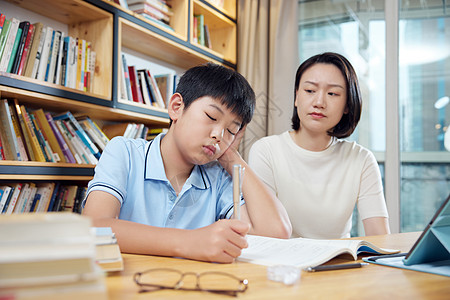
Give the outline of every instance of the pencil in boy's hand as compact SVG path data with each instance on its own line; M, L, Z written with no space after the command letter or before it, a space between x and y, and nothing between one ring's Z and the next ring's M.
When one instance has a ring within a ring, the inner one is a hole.
M241 188L241 170L242 168L240 164L237 164L233 165L232 179L233 187L233 215L234 219L240 219L240 208Z

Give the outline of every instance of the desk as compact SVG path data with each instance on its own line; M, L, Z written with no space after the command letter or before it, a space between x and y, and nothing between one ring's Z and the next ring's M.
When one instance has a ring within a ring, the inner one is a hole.
M243 299L364 299L450 299L450 278L443 276L370 264L362 268L319 272L311 273L302 271L302 277L300 282L293 286L286 286L280 283L267 280L266 273L266 267L243 262L237 262L230 264L222 264L208 263L189 260L163 257L123 254L125 270L109 274L106 279L109 296L110 300L135 299L233 299L233 297L205 292L165 290L139 294L137 285L133 281L132 277L135 272L151 268L164 267L176 268L182 271L191 271L198 272L215 270L231 273L239 277L248 279L249 285L248 290L236 298ZM419 236L420 232L365 237L362 238L384 248L398 249L403 252L407 252ZM342 263L351 260L350 256L341 256L330 261L330 263Z

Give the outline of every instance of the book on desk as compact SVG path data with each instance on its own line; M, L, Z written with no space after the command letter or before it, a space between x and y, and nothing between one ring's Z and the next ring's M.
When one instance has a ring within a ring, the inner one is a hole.
M96 255L96 263L105 271L111 272L114 271L120 271L124 269L123 261L120 249L115 235L110 227L92 227L95 235Z
M303 238L281 239L252 235L248 235L247 239L249 247L242 250L242 253L237 260L269 266L276 265L289 265L301 268L314 267L322 264L341 254L349 254L356 260L358 254L362 253L383 254L391 254L401 252L398 250L384 249L364 240L324 240Z
M95 261L96 249L91 231L91 223L89 219L78 214L70 213L55 212L55 213L43 213L0 215L0 299L75 299L107 299L104 273Z

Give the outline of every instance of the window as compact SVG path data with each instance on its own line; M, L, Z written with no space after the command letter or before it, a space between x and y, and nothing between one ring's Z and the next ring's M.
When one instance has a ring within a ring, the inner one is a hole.
M301 62L312 55L327 51L333 51L343 54L351 61L358 75L363 96L363 110L361 120L355 133L349 138L370 149L376 155L384 179L389 171L385 164L386 154L395 155L395 151L400 154L399 164L395 166L400 172L399 184L396 188L399 196L386 195L388 207L393 203L400 206L399 215L390 213L392 231L398 228L401 232L422 230L437 208L450 192L450 134L447 130L450 123L450 71L450 4L440 0L400 1L398 7L398 19L394 20L398 28L398 42L394 45L395 49L398 74L398 95L386 90L386 81L390 71L390 65L386 70L386 50L387 40L386 33L397 28L386 28L387 20L392 14L386 14L385 0L319 0L315 1L299 0L299 56ZM393 143L390 135L386 134L397 122L399 135L395 136L397 143ZM398 122L386 118L386 111L398 110ZM362 228L360 223L356 222L351 235L360 235ZM394 147L394 153L385 153L391 151L390 142ZM398 99L395 101L386 101L386 99Z

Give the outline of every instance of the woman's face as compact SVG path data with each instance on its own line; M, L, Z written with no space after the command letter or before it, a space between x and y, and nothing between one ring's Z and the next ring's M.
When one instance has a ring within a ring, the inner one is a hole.
M341 72L335 65L331 64L318 63L308 68L301 76L298 89L296 95L295 104L300 121L300 130L304 130L308 131L312 134L325 134L337 125L342 118L343 114L347 113L347 89L345 79Z

